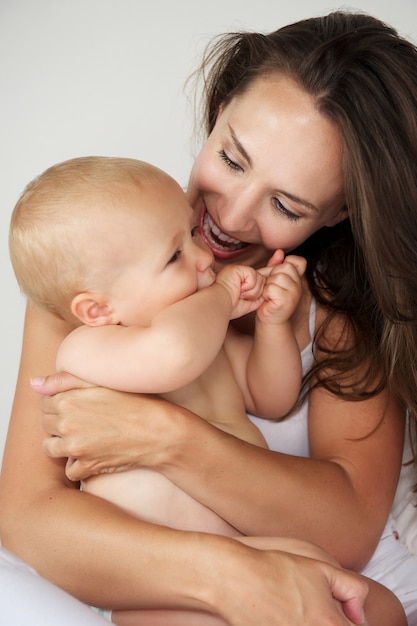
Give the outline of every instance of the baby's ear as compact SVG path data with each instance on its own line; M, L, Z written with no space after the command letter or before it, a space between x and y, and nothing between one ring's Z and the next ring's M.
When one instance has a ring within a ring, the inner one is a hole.
M84 324L90 326L100 326L118 323L112 310L106 301L104 301L102 297L93 293L85 292L76 295L71 302L71 310L74 316Z

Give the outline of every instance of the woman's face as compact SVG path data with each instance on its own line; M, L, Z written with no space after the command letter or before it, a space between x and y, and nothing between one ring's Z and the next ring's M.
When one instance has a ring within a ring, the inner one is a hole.
M288 76L275 75L257 79L246 93L234 99L220 111L214 128L196 160L192 170L188 187L188 197L196 213L202 236L215 256L217 268L229 263L263 265L275 249L280 248L287 252L295 248L322 226L331 226L345 218L342 171L342 149L341 138L335 125L316 110L312 99Z

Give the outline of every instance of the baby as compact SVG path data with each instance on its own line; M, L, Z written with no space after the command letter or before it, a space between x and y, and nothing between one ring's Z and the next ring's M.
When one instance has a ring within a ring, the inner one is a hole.
M189 409L217 427L252 444L267 447L262 436L246 415L246 410L269 419L287 414L298 397L301 381L301 361L290 318L299 301L305 260L276 251L268 267L257 270L247 266L228 266L215 275L212 256L199 237L192 210L181 188L170 176L150 164L131 159L88 157L69 160L51 167L27 186L14 209L10 229L10 254L18 282L29 300L67 321L69 333L57 353L57 367L94 384L137 393L153 393ZM157 472L142 468L115 474L94 475L83 482L82 489L109 500L144 520L173 527L236 536L241 533ZM237 332L229 324L229 320L257 310L255 337Z

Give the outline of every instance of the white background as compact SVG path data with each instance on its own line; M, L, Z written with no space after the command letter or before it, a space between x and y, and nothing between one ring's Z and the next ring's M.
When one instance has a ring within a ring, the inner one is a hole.
M7 239L10 215L17 198L29 180L54 163L72 157L93 154L136 157L155 163L185 185L192 160L193 107L184 90L185 81L200 60L203 48L213 35L226 31L246 29L268 32L287 23L340 8L358 9L383 19L413 41L417 42L417 0L358 0L351 4L314 0L205 0L11 0L0 0L0 266L1 291L0 320L0 461L13 398L19 360L25 302L17 287L9 260Z

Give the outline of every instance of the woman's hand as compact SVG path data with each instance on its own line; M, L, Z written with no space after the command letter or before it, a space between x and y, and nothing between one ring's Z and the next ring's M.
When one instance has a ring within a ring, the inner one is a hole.
M47 455L57 458L66 457L70 459L67 465L66 473L70 480L77 481L99 473L122 471L133 468L154 466L162 444L170 435L174 438L174 431L170 427L172 411L163 410L168 404L156 396L143 396L115 391L90 385L68 374L62 372L43 378L32 378L31 387L41 395L42 425L48 436L43 443L43 448Z
M221 596L215 603L222 616L210 612L210 602L206 612L176 609L165 610L113 611L113 621L120 626L256 626L263 624L270 626L340 626L365 625L364 606L368 593L368 583L364 578L347 572L326 562L304 557L294 552L289 539L289 551L251 551L243 555L225 548L226 555L223 574L228 583L218 585ZM236 565L246 576L236 575ZM216 549L212 556L216 559ZM209 572L208 580L212 579Z
M242 610L235 612L231 621L226 621L217 615L204 612L173 610L120 611L113 612L113 622L119 626L239 626L251 626L260 624L294 626L339 626L366 625L363 608L367 592L367 585L364 579L338 569L321 567L319 563L313 561L309 563L301 560L296 562L296 580L292 579L288 582L282 581L282 587L275 594L271 602L261 603L256 599L251 604L247 603L240 607ZM291 557L287 554L282 562L283 567L287 572L287 565L285 561L288 556L292 567ZM312 584L312 576L318 576L319 580L318 585ZM281 561L281 554L276 553L276 561ZM335 599L339 596L340 600Z
M245 625L273 624L289 626L314 626L358 624L365 624L363 607L369 590L367 582L363 578L334 567L328 563L285 552L260 552L255 549L253 567L246 563L241 571L243 575L236 579L228 578L226 564L226 579L236 603L231 613L223 614L228 623L235 625ZM242 608L245 608L243 621ZM235 618L240 615L241 622Z

